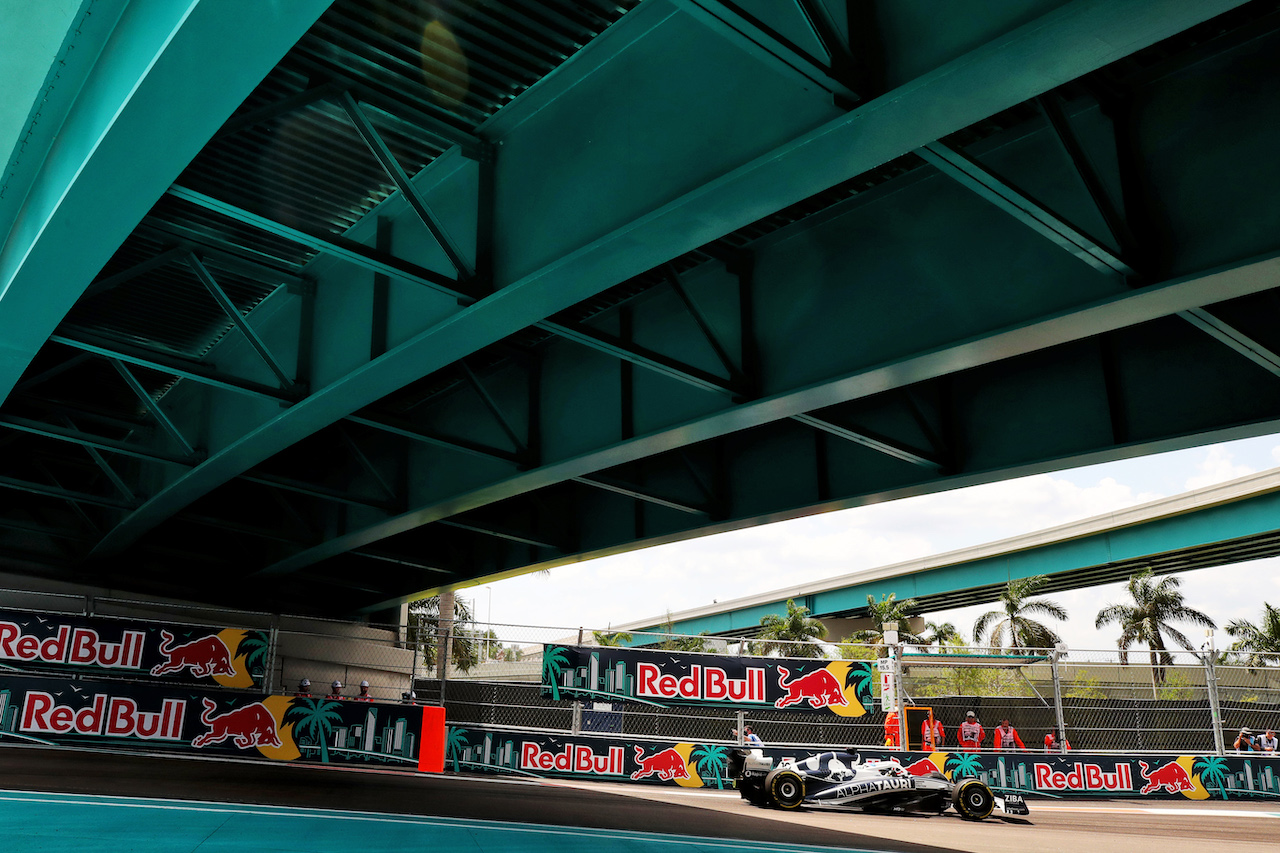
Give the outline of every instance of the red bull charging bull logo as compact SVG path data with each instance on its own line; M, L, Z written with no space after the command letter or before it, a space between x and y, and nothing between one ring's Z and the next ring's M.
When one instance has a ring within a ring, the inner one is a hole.
M928 758L922 758L914 762L904 768L910 775L917 776L926 776L939 771L938 765Z
M1139 761L1140 773L1146 783L1139 793L1146 795L1161 789L1170 794L1194 791L1195 787L1186 768L1175 759L1151 771L1149 765L1143 761Z
M200 718L202 723L209 727L209 731L194 738L190 744L195 748L201 748L231 739L236 747L242 749L261 746L282 747L277 730L275 718L263 703L259 702L237 708L218 716L212 716L218 705L211 699L203 698L204 709Z
M639 765L639 769L631 774L631 779L636 780L656 775L664 781L670 781L674 779L686 779L690 778L687 766L687 759L674 748L666 748L648 757L644 757L644 751L640 746L635 746L636 760Z
M237 672L231 661L231 653L223 641L215 634L193 640L181 645L173 646L174 635L166 630L161 630L162 641L158 651L165 657L165 661L154 666L151 670L151 676L160 676L189 669L192 675L199 677L206 677L218 675L234 676Z
M827 669L821 669L807 673L792 679L789 670L781 666L776 666L779 676L778 685L786 691L786 695L780 698L774 703L774 707L780 709L807 702L811 708L818 709L834 706L844 706L849 704L844 694L842 685Z

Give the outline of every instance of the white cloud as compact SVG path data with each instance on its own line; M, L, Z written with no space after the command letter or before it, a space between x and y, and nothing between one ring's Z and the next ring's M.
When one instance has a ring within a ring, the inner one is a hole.
M1255 469L1246 465L1234 463L1234 456L1228 448L1219 445L1209 448L1203 460L1198 467L1198 473L1186 480L1187 491L1202 488L1255 473ZM1271 453L1275 455L1275 448Z
M1010 537L1130 507L1171 494L1241 476L1280 458L1280 447L1269 437L1022 478L765 525L556 568L547 575L532 575L491 584L493 621L508 624L602 628L875 567L884 566ZM1280 563L1280 559L1190 572L1182 577L1187 604L1207 612L1221 625L1234 618L1259 619L1262 600L1280 601ZM1103 605L1125 599L1121 583L1058 593L1052 596L1071 611L1071 621L1058 632L1075 648L1113 648L1115 628L1094 629L1095 614ZM986 606L930 615L933 621L950 620L965 634ZM488 605L488 592L468 590L460 594L475 598L483 616Z

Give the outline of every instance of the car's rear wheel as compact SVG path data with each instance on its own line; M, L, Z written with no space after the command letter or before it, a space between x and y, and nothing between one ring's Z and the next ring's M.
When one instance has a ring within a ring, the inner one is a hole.
M797 772L790 770L778 770L771 773L768 782L768 789L770 798L777 807L790 810L798 808L803 801L805 794L805 785L803 777Z
M966 820L982 820L990 815L994 807L994 795L985 783L977 779L967 778L958 783L952 794L952 802L958 814Z

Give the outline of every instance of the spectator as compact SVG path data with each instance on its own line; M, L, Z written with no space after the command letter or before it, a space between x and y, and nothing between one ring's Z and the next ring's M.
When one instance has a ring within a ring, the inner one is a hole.
M945 744L945 730L939 720L931 716L922 721L922 748L931 751L940 750Z
M1267 728L1264 735L1258 736L1255 744L1260 751L1270 753L1276 753L1280 748L1277 737L1273 729Z
M412 704L416 703L416 692L412 691L402 692L402 703L407 704Z
M890 711L886 716L884 724L885 744L886 748L898 749L900 745L900 735L899 716L897 711Z
M966 711L965 721L958 728L958 736L960 746L967 749L980 749L985 736L985 730L977 719L974 710Z
M998 750L1007 749L1012 749L1015 743L1017 748L1025 750L1026 748L1016 729L1012 727L1009 720L1006 718L1001 720L1001 724L994 730L994 749Z
M1243 752L1253 751L1256 747L1254 741L1251 730L1247 728L1242 728L1234 742L1234 749Z
M744 726L742 733L742 739L744 744L748 746L763 746L763 742L759 736L754 733L751 726ZM738 730L733 728L732 733L735 738L738 736Z
M370 686L368 680L361 680L359 687L359 695L356 697L356 701L371 702L372 698L369 694Z
M1064 753L1070 751L1071 748L1069 743L1065 737L1058 738L1058 729L1054 728L1044 737L1045 753L1051 753L1060 752Z
M295 695L299 697L311 697L311 683L308 678L302 678L299 683L297 692Z
M332 682L331 689L331 693L325 698L330 699L340 699L344 698L341 693L343 685L340 681L336 680Z

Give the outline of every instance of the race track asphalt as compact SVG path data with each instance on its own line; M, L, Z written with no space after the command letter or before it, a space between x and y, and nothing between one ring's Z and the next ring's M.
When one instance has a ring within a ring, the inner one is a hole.
M1036 800L1029 820L960 821L956 816L883 816L762 810L748 805L731 792L633 785L501 779L246 762L198 760L0 745L0 789L11 792L100 795L310 809L561 827L598 837L614 832L633 840L632 832L743 842L726 846L750 849L750 845L793 844L827 849L932 853L936 851L1101 853L1154 850L1160 853L1202 853L1206 850L1274 853L1280 846L1280 803L1224 803ZM650 849L629 840L617 849ZM21 806L15 795L9 804L11 818ZM468 846L476 850L475 838L468 836ZM490 849L511 849L496 842Z

